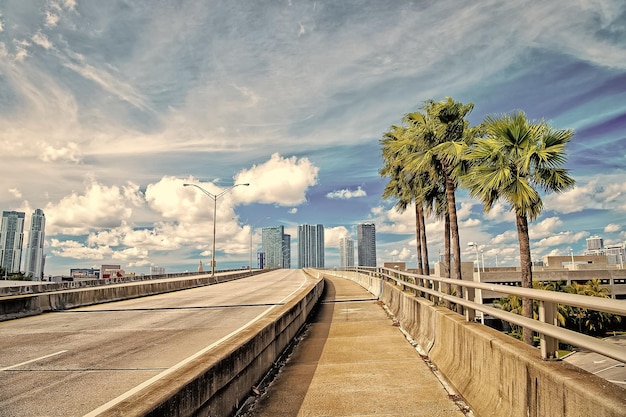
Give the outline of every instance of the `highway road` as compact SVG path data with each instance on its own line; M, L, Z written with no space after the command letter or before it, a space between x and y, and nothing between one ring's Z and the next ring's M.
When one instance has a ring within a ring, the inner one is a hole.
M47 314L4 322L0 322L0 417L46 416L50 417L87 416L96 414L148 381L159 377L199 352L209 350L292 297L302 288L308 278L301 270L278 270L247 278L189 290Z

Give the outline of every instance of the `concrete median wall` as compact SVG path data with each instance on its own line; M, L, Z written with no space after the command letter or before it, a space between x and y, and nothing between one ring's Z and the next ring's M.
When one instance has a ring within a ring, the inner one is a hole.
M183 366L99 414L97 416L140 416L163 417L203 416L224 417L232 415L252 393L252 388L272 367L277 358L294 338L302 327L320 299L324 286L323 280L317 279L286 305L278 307L253 325L207 352L198 356Z
M37 288L37 292L16 295L0 296L0 321L30 316L52 311L56 311L85 306L153 295L198 287L216 283L216 278L205 275L188 277L139 281L110 281L117 283L105 285L105 280L79 283L62 283L59 289L54 289L48 286L43 289ZM219 276L220 282L250 276L250 272L246 271ZM265 271L253 271L255 275ZM72 288L72 284L76 284L76 288Z
M467 322L462 316L443 308L387 282L372 283L373 277L363 275L352 278L374 294L382 287L380 299L396 317L400 324L428 355L432 362L470 406L478 417L548 417L623 417L626 412L626 390L592 374L559 361L542 361L539 350L520 341L481 324Z

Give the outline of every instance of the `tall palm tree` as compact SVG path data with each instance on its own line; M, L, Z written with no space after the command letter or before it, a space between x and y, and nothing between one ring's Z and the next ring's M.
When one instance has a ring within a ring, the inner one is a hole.
M389 131L384 134L383 138L380 142L383 147L382 152L385 165L379 171L381 176L390 177L383 193L383 198L389 198L393 197L397 199L396 207L399 212L405 211L411 203L415 202L416 246L417 254L418 274L428 274L429 270L427 244L422 200L420 196L425 192L427 181L423 173L416 173L405 170L402 162L404 153L411 151L412 147L406 145L398 146L399 140L411 141L415 138L407 137L408 133L406 127L392 126Z
M407 115L405 119L411 127L419 132L419 137L423 140L419 151L411 155L407 162L407 167L420 169L427 165L441 176L445 188L447 205L447 213L450 223L450 234L455 267L454 271L457 279L462 279L461 264L461 250L457 215L455 194L460 176L465 173L466 161L463 156L479 131L470 127L466 117L473 110L473 104L462 104L449 97L445 100L437 102L430 100L426 101L423 107L424 113L417 112Z
M562 166L566 161L565 147L574 134L572 130L556 130L543 121L534 122L528 120L523 112L518 111L511 114L494 117L489 116L484 120L483 126L486 137L477 139L466 157L472 165L472 169L462 178L464 186L468 188L471 194L482 201L487 213L500 198L508 203L515 214L520 250L521 276L522 287L532 288L532 267L528 223L539 216L543 207L540 191L547 192L562 192L574 186L574 180ZM532 303L530 299L523 298L523 316L532 318ZM532 331L524 327L523 338L526 343L532 344Z

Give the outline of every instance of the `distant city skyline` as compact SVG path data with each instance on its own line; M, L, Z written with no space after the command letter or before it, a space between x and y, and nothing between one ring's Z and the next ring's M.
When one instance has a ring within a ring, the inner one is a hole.
M0 3L0 136L5 162L0 165L0 209L25 213L24 228L37 207L46 212L45 275L67 275L70 268L93 268L109 263L140 274L157 267L170 272L196 271L200 261L211 266L213 223L216 219L216 268L249 266L251 252L258 251L262 226L281 225L290 237L295 268L299 224L324 224L325 266L340 266L339 240L345 236L356 240L356 224L376 224L377 261L394 260L417 266L414 206L398 213L393 200L381 199L386 181L380 177L382 135L428 100L452 99L475 106L467 120L475 127L488 116L523 110L531 120L544 119L557 129L574 129L575 135L566 148L567 166L577 186L562 194L543 195L544 211L529 226L532 256L583 254L589 236L602 235L606 247L626 242L626 15L626 1L612 0L574 2L567 0L501 2L415 1L402 0L245 2L218 0L99 2L90 0L4 1ZM466 244L474 241L488 266L519 266L519 248L514 217L507 206L498 202L488 214L478 201L459 188L457 202L462 260L473 260L476 252ZM443 221L430 216L425 220L430 262L434 263L444 248ZM222 195L215 208L206 196L184 183L195 183L216 196L236 183L250 183Z

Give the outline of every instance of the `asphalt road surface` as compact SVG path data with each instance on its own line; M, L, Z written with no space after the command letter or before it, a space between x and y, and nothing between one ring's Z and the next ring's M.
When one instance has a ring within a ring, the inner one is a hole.
M126 301L104 304L9 321L0 322L0 417L46 416L53 417L84 416L104 407L151 378L155 378L200 351L209 349L292 297L304 284L308 277L300 270L279 270L242 279L199 288Z

